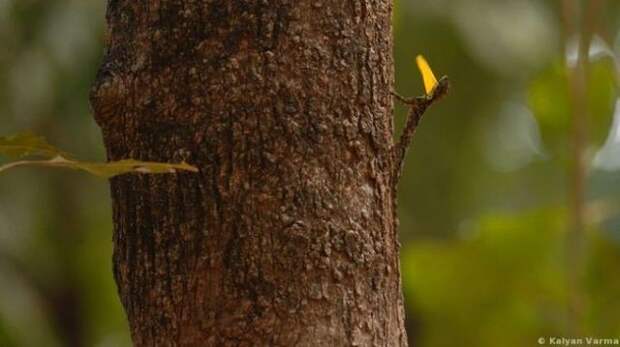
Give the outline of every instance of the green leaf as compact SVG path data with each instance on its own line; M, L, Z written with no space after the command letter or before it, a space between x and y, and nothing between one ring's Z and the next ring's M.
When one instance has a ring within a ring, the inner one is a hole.
M586 90L586 98L588 115L588 122L587 126L588 132L588 140L594 145L599 146L603 144L608 135L612 124L614 108L617 94L615 82L615 64L607 60L598 60L591 63L589 67L588 82Z
M184 162L177 164L138 161L131 159L105 163L84 162L68 159L62 156L57 156L48 160L23 160L13 162L0 166L0 172L13 168L23 166L39 166L65 168L84 171L99 177L108 178L127 173L159 174L168 173L175 173L178 171L185 171L198 172L197 168Z
M565 61L557 61L541 72L531 83L528 88L528 102L539 124L543 139L548 148L553 152L561 153L567 151L569 138L567 134L573 132L571 125L574 112L571 99L569 77ZM613 118L613 112L617 94L615 81L616 67L611 60L597 60L589 63L588 67L588 80L584 84L585 95L579 96L585 102L587 122L587 138L590 145L602 145L607 137Z
M538 122L544 142L553 150L561 150L565 148L566 140L566 134L570 132L571 114L567 74L564 63L558 61L544 70L533 80L528 88L528 103L532 110Z
M51 158L59 156L69 157L69 155L51 145L42 137L33 134L29 132L25 132L3 137L0 137L0 155L6 156L10 158L21 158L29 156L34 156L38 157Z
M167 173L175 173L179 171L199 172L197 168L184 162L177 164L139 161L131 159L127 159L113 162L103 163L78 161L73 159L69 155L47 143L44 138L28 133L22 133L10 136L0 137L0 154L12 158L37 157L43 157L43 160L21 160L8 163L0 167L0 172L13 168L25 166L39 166L48 167L65 168L84 171L99 177L108 178L127 173L160 174Z

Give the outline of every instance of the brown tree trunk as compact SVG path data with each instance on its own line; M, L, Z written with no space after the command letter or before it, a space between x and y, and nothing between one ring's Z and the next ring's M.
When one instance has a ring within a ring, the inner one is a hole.
M406 346L401 295L397 237L394 229L391 89L393 82L391 0L141 0L108 0L108 48L91 96L96 120L102 129L109 159L134 159L177 162L184 160L199 167L200 172L163 175L127 175L111 180L114 218L114 271L135 346Z

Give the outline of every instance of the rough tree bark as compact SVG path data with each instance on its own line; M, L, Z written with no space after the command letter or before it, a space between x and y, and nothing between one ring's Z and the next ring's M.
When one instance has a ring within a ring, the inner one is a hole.
M391 0L109 0L107 12L107 50L90 98L111 161L126 158L175 162L183 160L199 167L200 172L157 176L127 175L111 180L114 226L114 273L135 346L405 346L404 316L399 273L398 246L393 213L393 137L391 88L393 84Z

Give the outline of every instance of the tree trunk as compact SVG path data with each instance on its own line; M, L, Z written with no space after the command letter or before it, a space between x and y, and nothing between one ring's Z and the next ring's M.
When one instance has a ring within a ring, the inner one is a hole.
M393 84L391 0L271 0L109 0L107 12L108 29L106 54L90 97L96 120L101 127L110 161L127 158L173 162L186 161L198 167L201 172L164 175L127 175L111 179L114 225L114 273L135 346L406 346L393 201L393 138L391 89Z

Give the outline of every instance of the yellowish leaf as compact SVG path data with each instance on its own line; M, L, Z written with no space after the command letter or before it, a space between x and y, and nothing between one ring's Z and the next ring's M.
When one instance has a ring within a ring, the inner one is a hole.
M39 166L48 167L65 168L84 171L99 177L108 178L127 173L142 173L155 174L174 173L178 171L183 171L198 172L197 168L184 162L177 164L138 161L130 159L113 162L104 163L86 162L71 160L61 156L57 156L47 160L24 160L11 162L0 167L0 172L16 167L27 166Z
M430 96L436 85L437 87L438 82L433 72L425 58L421 55L416 56L416 63L420 72L422 76L426 94Z
M29 132L25 132L3 137L0 137L0 154L12 158L20 158L30 156L50 158L60 155L68 158L67 154L51 145L42 137L33 134Z
M97 176L107 178L128 173L144 173L153 174L174 173L178 171L185 171L198 172L197 168L184 162L176 164L140 161L129 159L106 163L86 162L75 160L64 152L47 143L44 138L28 133L23 133L10 136L0 137L0 156L6 156L12 158L36 157L43 158L42 160L20 160L8 163L0 166L0 172L16 167L27 166L36 166L65 168L84 171Z

